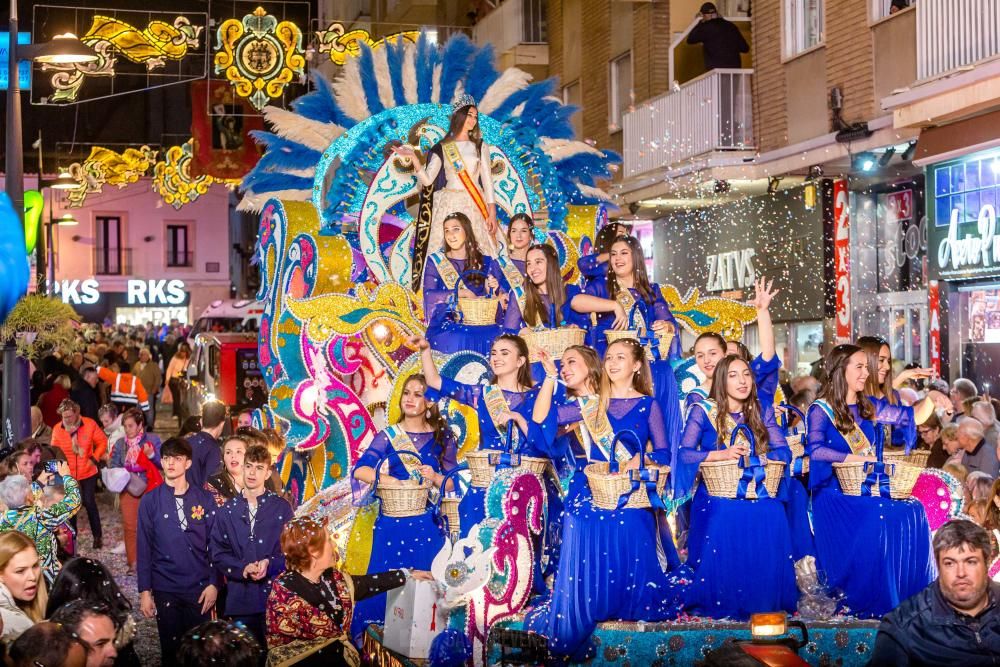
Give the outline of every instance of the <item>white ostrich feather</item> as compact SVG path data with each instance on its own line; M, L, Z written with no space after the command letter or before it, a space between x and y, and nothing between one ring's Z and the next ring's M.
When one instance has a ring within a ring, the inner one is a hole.
M527 87L530 83L533 77L526 72L517 68L508 68L501 75L488 89L479 103L478 107L482 113L490 114L498 108L512 94Z
M308 119L291 111L270 104L263 109L263 114L276 134L286 139L300 143L310 148L321 151L325 150L335 138L343 132L343 128L333 123L325 123Z
M435 65L432 78L432 91L431 98L432 102L443 103L440 99L440 85L442 65L440 64Z
M285 190L262 193L258 195L251 192L247 192L237 207L237 210L247 212L260 213L268 200L272 199L276 199L288 201L310 201L312 190L300 190L294 189L292 190Z
M384 107L388 109L396 106L393 92L393 88L387 60L387 48L381 48L376 50L372 53L374 64L374 70L378 87L380 101Z
M526 105L526 102L522 102L515 107L510 116L516 117L521 115Z
M280 172L282 173L294 176L310 178L315 178L316 170L316 166L303 169L284 169Z
M452 99L447 101L449 105L453 103L465 94L464 81L459 81L456 85L454 94Z
M333 81L332 85L338 104L348 117L361 119L367 118L370 114L366 101L357 58L349 58L341 70L341 76Z
M590 154L601 157L603 156L603 152L596 148L580 141L563 139L556 139L545 137L540 137L540 146L543 152L549 156L553 162L558 162L580 154Z
M586 196L608 202L612 202L613 198L605 191L603 189L578 183L576 186L581 193Z
M408 104L416 104L418 100L417 90L415 58L416 50L416 45L407 42L404 46L403 63L402 72L405 96Z

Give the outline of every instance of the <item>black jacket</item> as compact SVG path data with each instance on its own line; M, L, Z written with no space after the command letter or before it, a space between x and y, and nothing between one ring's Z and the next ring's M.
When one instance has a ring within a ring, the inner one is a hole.
M687 43L692 45L702 43L703 47L705 66L707 70L719 68L731 68L736 69L741 67L741 59L740 54L749 52L749 46L736 25L722 18L717 18L701 22L693 28L688 37Z
M73 384L70 390L70 398L80 405L80 412L82 416L92 419L100 425L100 421L98 417L99 403L99 396L96 389L87 384L82 378L78 378Z
M975 618L959 614L943 599L937 580L921 592L910 598L884 617L878 631L870 667L965 667L1000 666L1000 584L990 582L990 605Z

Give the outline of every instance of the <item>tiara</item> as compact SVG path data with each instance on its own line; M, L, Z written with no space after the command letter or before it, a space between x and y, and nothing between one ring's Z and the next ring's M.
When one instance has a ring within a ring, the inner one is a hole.
M464 93L454 101L452 105L452 112L458 111L460 109L469 106L476 106L476 102L474 98L467 93Z

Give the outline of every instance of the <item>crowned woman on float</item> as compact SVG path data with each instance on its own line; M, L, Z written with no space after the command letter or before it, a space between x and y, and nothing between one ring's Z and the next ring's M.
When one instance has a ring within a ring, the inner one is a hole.
M594 650L589 640L597 624L607 620L658 621L674 618L680 609L676 586L667 573L680 564L664 511L639 508L603 509L595 505L583 470L590 463L618 460L621 473L638 468L641 452L649 450L647 462L670 465L670 445L659 403L652 397L651 374L645 351L635 339L626 338L610 344L602 367L594 349L584 346L569 347L563 355L561 376L567 389L554 399L562 434L559 445L569 450L578 470L571 479L565 504L561 550L551 598L529 613L524 627L547 637L550 651L580 661ZM547 376L555 373L555 365L544 355ZM615 446L615 435L629 430L634 436L625 434ZM647 493L642 485L636 493Z
M379 478L430 480L435 488L440 488L446 474L456 467L457 448L454 435L435 403L426 398L427 383L422 375L416 374L406 379L399 401L400 419L377 434L354 466L353 480L370 485L370 491L375 492L376 466L380 466ZM352 574L378 573L401 568L428 570L434 557L444 544L444 535L436 524L431 509L421 514L407 517L390 517L380 512L374 523L371 548L367 571ZM357 603L352 622L352 635L356 636L371 623L382 624L385 616L385 595L381 594Z

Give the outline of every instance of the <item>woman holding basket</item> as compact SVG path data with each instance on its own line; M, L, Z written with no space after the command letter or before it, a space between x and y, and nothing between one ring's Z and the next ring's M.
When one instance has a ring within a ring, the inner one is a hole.
M690 410L675 471L678 488L689 489L697 474L702 476L692 503L687 563L694 571L694 580L688 592L688 606L700 614L718 618L727 617L745 619L754 613L780 610L793 611L796 607L796 587L791 533L785 511L784 466L791 461L791 453L773 415L773 408L760 405L752 370L743 358L728 354L715 367L710 398L697 403Z
M898 500L883 496L883 483L889 480L872 465L873 484L862 484L861 494L845 495L834 465L840 463L877 464L875 408L864 392L869 373L868 357L864 350L854 345L839 345L829 352L825 364L829 377L807 414L809 431L807 448L811 463L810 484L813 495L813 519L819 569L825 572L828 586L845 592L845 604L853 614L863 617L880 617L925 587L936 574L931 554L930 529L923 506L914 499Z
M635 339L623 339L610 344L601 370L597 356L589 347L575 346L565 351L562 374L569 395L556 399L558 416L584 473L573 476L564 514L561 552L551 599L529 613L525 627L548 637L551 652L581 661L594 651L589 640L597 623L609 620L663 621L677 616L680 606L676 603L675 586L666 573L679 564L659 494L663 491L667 469L645 470L648 481L631 482L630 471L638 471L648 444L653 445L648 462L666 466L670 461L670 448L659 403L652 397L651 375L645 351ZM628 480L630 493L623 497L613 491L611 478ZM612 475L608 462L615 461L619 472ZM546 360L547 374L555 371L551 360ZM609 508L609 501L615 501L615 509Z
M498 301L488 301L494 296L508 292L506 280L493 258L482 253L467 215L455 211L444 219L444 243L440 251L430 254L424 271L423 282L424 313L428 323L427 338L437 351L451 353L468 350L486 355L489 351L491 342L501 332L498 323ZM488 312L476 314L456 311L460 303L457 299L482 300L474 303Z
M454 436L436 404L426 399L427 384L423 375L417 374L406 380L399 401L400 418L392 425L377 434L355 465L352 479L370 485L370 492L377 496L379 480L420 480L420 486L431 486L440 489L446 474L456 467L457 450ZM366 570L351 574L364 574L399 568L426 570L444 543L444 534L434 521L433 512L425 506L422 511L413 510L409 516L389 516L400 512L387 509L384 499L371 534L371 549ZM352 634L357 635L371 622L382 623L385 615L385 595L380 594L357 603L352 624Z

